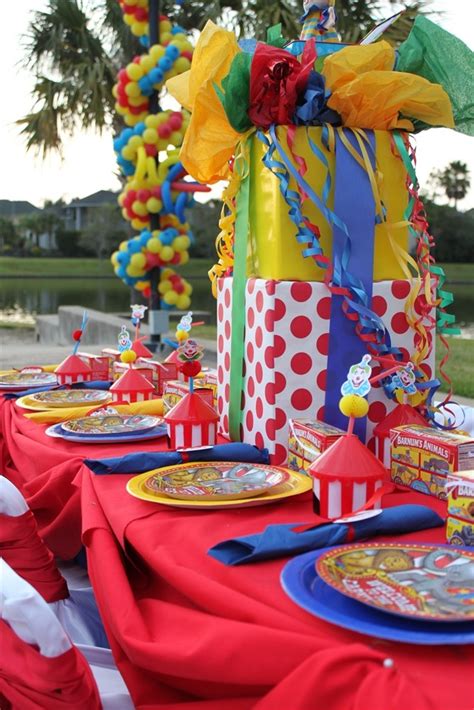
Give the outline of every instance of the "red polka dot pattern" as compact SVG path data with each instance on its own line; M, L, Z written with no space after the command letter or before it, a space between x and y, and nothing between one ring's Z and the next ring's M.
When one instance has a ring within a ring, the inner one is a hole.
M331 302L327 288L320 283L283 282L254 278L247 281L246 292L246 331L245 335L244 392L242 419L243 440L269 449L272 463L284 463L287 455L288 417L324 420L325 389L331 385L325 380L328 361ZM404 313L405 300L410 290L409 281L374 282L372 303L373 309L382 319L390 334L392 346L398 348L407 360L414 353L414 333L407 325ZM228 433L232 288L232 278L220 280L218 291L218 401L221 433ZM394 408L394 403L386 398L382 387L374 387L368 395L369 409L366 440L372 442L372 428ZM434 349L423 368L430 377L434 365Z
M386 313L387 309L387 302L385 298L381 296L373 296L372 301L372 309L378 316L382 317Z

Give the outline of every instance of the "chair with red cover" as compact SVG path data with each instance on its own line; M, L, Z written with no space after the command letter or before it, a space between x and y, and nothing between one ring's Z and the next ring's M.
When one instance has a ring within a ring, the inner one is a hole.
M59 710L68 706L73 710L133 710L134 706L122 677L116 667L110 649L79 645L73 646L52 609L32 586L12 570L4 561L0 558L0 576L2 580L0 595L0 709L32 710L36 708ZM11 704L2 703L3 698L7 699Z
M49 606L34 588L12 570L4 561L0 559L0 573L2 581L0 592L0 646L2 650L0 657L0 700L2 708L17 708L23 710L37 710L42 707L51 710L98 710L102 707L97 686L87 661L71 643L58 620Z
M108 643L87 575L78 589L68 588L68 584L58 569L51 553L39 535L35 518L21 493L8 479L0 475L0 554L12 569L32 585L50 605L73 642L96 646L108 647Z

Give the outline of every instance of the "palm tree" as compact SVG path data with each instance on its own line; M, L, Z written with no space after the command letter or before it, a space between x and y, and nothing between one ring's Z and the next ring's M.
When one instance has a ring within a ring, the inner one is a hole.
M452 161L446 168L439 173L438 178L439 183L444 189L448 199L453 200L454 208L457 209L458 201L464 199L470 187L471 182L470 173L467 164L460 161Z
M61 149L61 134L73 134L77 128L90 128L100 131L112 127L116 132L122 128L121 122L115 112L112 90L118 70L142 49L123 21L118 0L50 0L46 10L34 12L25 40L25 64L35 75L33 94L34 104L30 113L18 121L29 149L34 148L45 155L48 151ZM202 28L208 18L234 29L242 35L264 39L268 27L281 22L283 35L288 38L297 38L300 28L298 20L301 13L302 0L187 0L181 12L170 0L163 2L163 10L187 29ZM344 40L354 42L366 33L382 16L379 0L337 0L338 26ZM386 36L397 42L406 38L414 16L425 3L418 0L410 5L405 16L394 25ZM385 15L390 13L387 8L401 5L394 0L385 0Z

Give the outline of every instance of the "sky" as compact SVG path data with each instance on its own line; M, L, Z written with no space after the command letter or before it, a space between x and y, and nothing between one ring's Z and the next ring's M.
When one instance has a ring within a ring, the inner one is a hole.
M111 133L78 132L72 137L65 136L63 158L53 154L44 160L32 151L26 152L25 143L15 122L32 109L31 91L34 77L20 66L23 54L21 37L26 32L32 11L45 9L47 0L17 0L7 20L0 25L0 44L2 56L2 80L3 94L0 111L0 199L27 200L40 207L46 199L55 200L61 198L67 200L88 195L102 189L119 189L119 183L115 176L115 162ZM453 160L462 160L468 164L474 181L474 139L447 129L432 129L417 136L417 169L419 181L422 187L433 169L443 167ZM472 48L474 47L474 0L434 0L431 6L444 11L442 23L445 28L459 37ZM474 184L468 196L459 206L463 209L474 208Z

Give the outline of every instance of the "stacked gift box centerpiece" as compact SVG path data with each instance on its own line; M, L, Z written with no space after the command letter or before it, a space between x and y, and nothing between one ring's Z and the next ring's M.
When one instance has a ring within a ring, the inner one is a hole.
M288 461L289 420L321 422L344 431L348 420L339 407L340 391L350 367L368 355L373 367L388 370L397 362L413 374L410 393L395 384L392 377L381 378L369 393L367 415L356 420L354 432L375 451L374 429L398 406L394 420L408 423L433 422L434 340L436 326L453 333L453 318L443 311L450 299L437 297L437 288L443 276L430 251L432 244L419 195L410 134L439 125L469 131L457 82L434 69L440 56L458 56L458 40L423 17L417 19L410 34L397 52L377 31L359 45L346 45L339 40L335 2L328 0L304 2L301 38L285 43L277 26L269 30L266 43L247 40L239 44L233 34L209 22L201 34L190 71L168 81L168 89L192 114L180 157L191 176L205 183L228 179L218 241L218 261L209 274L217 300L218 330L218 403L220 432L229 438L267 447L275 464ZM379 459L388 464L388 431L378 431Z

